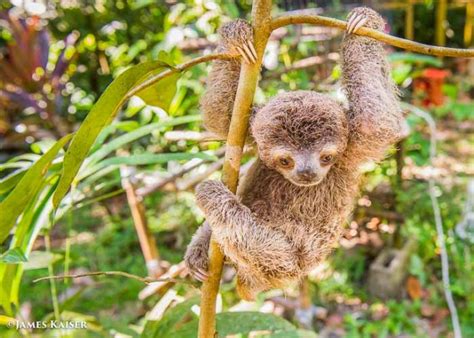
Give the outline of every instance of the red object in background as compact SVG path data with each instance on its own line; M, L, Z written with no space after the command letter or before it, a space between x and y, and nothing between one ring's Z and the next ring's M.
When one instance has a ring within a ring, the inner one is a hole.
M421 76L415 80L414 87L415 92L424 92L427 94L422 103L425 106L439 106L443 105L444 101L444 96L442 90L445 78L449 76L450 72L442 69L432 68L428 68L423 71Z

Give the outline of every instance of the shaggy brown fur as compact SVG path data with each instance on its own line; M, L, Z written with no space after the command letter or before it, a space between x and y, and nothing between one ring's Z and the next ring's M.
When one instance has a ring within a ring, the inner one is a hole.
M340 104L329 97L315 92L299 91L278 95L262 108L257 110L251 121L251 133L257 144L259 158L241 182L237 196L231 193L220 181L207 181L198 186L196 196L199 207L204 211L207 221L197 232L187 250L185 261L190 271L207 270L209 241L212 233L229 260L237 269L239 295L245 299L252 299L257 292L274 287L281 287L304 276L328 255L339 238L343 223L351 211L354 196L358 193L359 165L369 160L380 160L389 146L399 139L402 133L403 119L398 103L397 92L389 77L389 69L381 43L366 37L347 35L344 40L342 50L343 83L350 103L349 111L345 111ZM217 61L214 65L202 103L207 128L223 136L227 134L240 66L234 61ZM224 43L218 48L229 48L229 36L252 35L241 20L223 27ZM381 30L385 22L375 11L365 8L357 8L351 13L368 17L366 26ZM232 29L240 30L237 35Z
M232 60L218 60L214 62L212 69L208 77L206 91L201 100L201 109L203 113L203 122L206 129L222 139L226 139L227 134L230 122L231 114L236 94L240 71L240 62L237 58ZM238 55L237 47L242 46L247 41L253 41L253 34L251 26L244 20L239 19L225 25L219 29L221 40L217 48L216 52L225 52Z

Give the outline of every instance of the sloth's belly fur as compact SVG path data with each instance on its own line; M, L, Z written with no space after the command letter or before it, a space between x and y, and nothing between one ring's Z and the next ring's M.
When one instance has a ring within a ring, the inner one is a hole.
M319 185L308 187L300 187L293 184L284 178L278 173L262 166L256 173L256 179L250 184L251 188L242 197L242 202L250 208L259 226L270 227L283 233L297 253L298 264L301 269L299 276L306 274L324 259L331 251L339 238L346 220L352 209L354 197L357 193L357 175L351 174L341 177L342 170L335 169L336 173L330 173ZM277 276L273 278L282 278L290 276Z

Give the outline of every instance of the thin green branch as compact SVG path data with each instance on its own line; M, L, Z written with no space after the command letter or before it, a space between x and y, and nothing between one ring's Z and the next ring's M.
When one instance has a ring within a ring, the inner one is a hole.
M354 34L370 37L393 46L419 53L437 56L458 57L474 57L474 49L461 49L433 46L424 44L396 37L368 28L362 27ZM293 24L307 24L325 26L337 28L342 30L346 29L347 23L341 20L310 14L304 11L296 11L285 13L273 19L271 25L272 30L285 26Z
M126 96L124 97L124 101L127 100L141 91L149 87L167 77L173 74L181 72L189 68L201 63L207 62L218 59L231 59L235 57L234 55L223 53L215 53L195 58L189 61L169 69L153 76L138 85L128 92Z
M121 271L97 271L95 272L90 272L79 274L63 275L53 276L47 276L43 277L33 280L33 284L34 283L47 280L59 280L63 279L74 278L72 279L78 278L94 276L100 276L104 275L109 276L120 276L139 281L148 285L155 282L170 282L177 283L194 284L194 283L185 279L169 278L156 278L158 279L147 277L142 277L125 272Z

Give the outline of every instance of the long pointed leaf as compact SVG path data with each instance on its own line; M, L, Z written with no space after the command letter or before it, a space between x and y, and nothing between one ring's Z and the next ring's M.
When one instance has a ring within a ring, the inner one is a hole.
M218 333L219 337L226 337L230 335L244 334L247 335L254 331L268 331L275 333L282 331L293 331L297 329L291 323L280 317L271 314L256 312L224 312L216 315L216 330ZM198 320L194 319L173 331L173 337L178 338L194 338L198 328Z
M149 321L147 322L141 335L141 338L168 337L172 335L179 323L183 321L191 311L191 307L199 303L199 297L194 297L186 301L175 306L167 311L161 320L157 321Z
M52 195L55 189L55 185L43 190L33 197L28 206L26 207L22 217L17 226L17 228L10 244L11 248L16 247L20 248L28 256L32 249L34 243L40 231L50 223L50 215L53 210L51 201ZM11 314L12 304L18 305L19 290L24 269L23 264L8 264L0 263L0 303L8 314ZM41 189L48 185L44 182Z
M182 124L199 121L202 119L200 115L189 115L158 122L141 127L128 133L118 137L104 145L87 159L90 163L94 163L104 158L111 153L116 150L125 145L149 134L156 130L167 127Z
M0 180L0 194L3 194L13 189L24 175L25 174L27 170L26 169L22 169L14 172L5 177Z
M217 157L204 153L171 153L151 154L147 153L145 154L140 154L123 157L113 157L105 160L100 164L104 167L111 165L123 164L132 165L141 165L154 164L165 163L171 161L175 161L190 160L196 158L207 160L215 160Z
M0 203L0 213L3 217L0 217L0 244L4 241L15 224L17 219L34 196L37 194L43 183L43 179L47 171L57 154L71 138L73 135L67 135L60 140L44 155L34 164L27 171L10 194Z
M64 159L63 172L57 189L53 198L53 203L56 208L69 189L84 160L100 132L114 117L124 102L126 94L136 85L150 74L169 68L167 64L161 61L154 61L141 64L130 68L116 78L107 88L93 107L77 132L72 141L67 151Z

